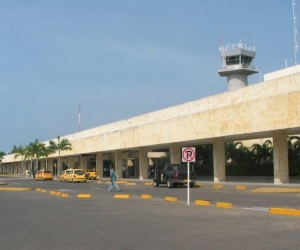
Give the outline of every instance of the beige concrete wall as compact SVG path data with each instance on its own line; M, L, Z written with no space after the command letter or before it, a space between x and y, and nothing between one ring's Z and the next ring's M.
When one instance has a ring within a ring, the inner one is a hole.
M73 151L62 151L60 155L65 156L75 154L97 152L111 152L116 150L135 149L146 146L150 149L163 145L167 147L173 143L181 143L181 145L191 145L195 143L199 144L207 142L212 143L212 138L222 137L226 140L240 140L271 137L273 130L286 130L287 134L300 133L300 100L299 96L300 92L300 74L298 73L252 85L245 88L212 96L128 119L110 124L105 125L62 137L69 139L72 144ZM4 162L14 162L19 160L14 158L13 155L4 156ZM49 157L56 157L59 155L56 154Z

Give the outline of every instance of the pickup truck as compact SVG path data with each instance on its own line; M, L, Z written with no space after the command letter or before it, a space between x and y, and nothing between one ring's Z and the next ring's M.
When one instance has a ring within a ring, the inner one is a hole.
M193 188L196 181L196 174L194 171L190 171L190 179L188 182L187 177L187 168L185 165L181 164L167 164L163 167L160 167L156 166L153 181L153 186L158 188L160 184L167 184L168 189L169 188L176 187L179 185L186 185L189 183L190 187Z

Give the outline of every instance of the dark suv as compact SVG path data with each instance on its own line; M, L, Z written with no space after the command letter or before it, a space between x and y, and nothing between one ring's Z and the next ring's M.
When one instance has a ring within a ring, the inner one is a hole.
M181 164L167 164L163 167L160 167L156 166L154 175L153 184L154 187L158 187L161 184L167 184L168 188L177 187L175 186L182 185L186 185L189 183L190 187L193 188L196 181L196 174L194 171L190 171L190 180L187 179L187 168L185 165Z

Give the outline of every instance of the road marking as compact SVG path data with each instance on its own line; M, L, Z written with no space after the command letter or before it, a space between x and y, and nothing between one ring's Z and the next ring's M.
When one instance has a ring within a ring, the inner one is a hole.
M59 191L64 192L76 192L74 190L64 189L59 189Z
M261 201L265 202L265 200L261 200L247 199L233 198L231 199L240 200L254 201Z
M265 212L269 212L269 208L267 207L251 207L249 208L244 208L242 209L250 210L261 211Z

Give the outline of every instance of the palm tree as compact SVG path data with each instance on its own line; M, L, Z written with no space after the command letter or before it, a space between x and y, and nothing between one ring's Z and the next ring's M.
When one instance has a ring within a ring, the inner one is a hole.
M32 165L34 154L33 148L33 144L31 142L29 145L25 146L25 158L23 159L27 160L25 159L30 159L30 165L29 172L32 173Z
M51 154L55 153L55 150L49 145L50 146L45 146L45 144L42 144L41 149L41 155L44 156L45 156L46 160L46 170L48 170L48 156Z
M2 173L3 171L3 164L2 159L3 161L3 155L4 157L5 153L6 152L0 151L0 161L2 164Z
M238 142L240 141L236 142L229 142L225 144L225 152L227 160L231 160L234 166L235 165L236 165L239 154L239 149L243 146L242 142Z
M22 165L21 170L22 168L21 174L25 173L24 172L24 159L26 152L25 148L21 145L15 149L14 150L15 155L14 158L18 158L16 157L21 156L22 161Z
M288 139L288 156L290 168L294 171L296 171L299 175L300 171L299 167L300 157L300 137L298 136L289 136Z
M256 156L256 160L258 163L263 162L269 159L272 159L273 150L272 141L270 140L265 140L261 145L259 144L254 144L251 146L251 150L254 154Z
M60 141L60 136L57 136L57 143L51 140L49 142L50 148L54 150L54 151L58 151L59 155L57 170L57 177L59 176L60 172L60 151L71 150L72 150L72 145L69 141L69 140L65 138L61 140Z
M29 143L32 145L32 149L33 157L35 158L36 162L36 167L38 171L38 160L43 154L43 150L44 144L39 142L38 139L34 139L36 140L32 143Z

